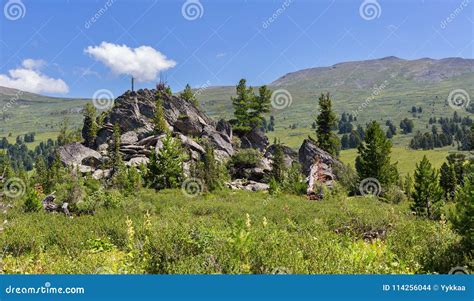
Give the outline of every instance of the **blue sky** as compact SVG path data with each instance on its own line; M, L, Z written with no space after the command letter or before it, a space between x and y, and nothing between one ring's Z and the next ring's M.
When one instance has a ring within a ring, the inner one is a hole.
M406 59L455 57L473 58L473 0L409 0L377 0L374 17L360 10L364 1L302 0L271 1L199 0L197 19L181 10L195 3L185 5L186 1L172 0L1 0L4 14L0 17L0 83L18 83L20 76L21 85L35 80L35 92L48 95L59 95L71 97L91 97L98 89L108 89L117 96L130 87L127 66L121 66L124 56L116 49L100 49L102 41L120 47L125 44L133 55L135 47L148 46L165 56L163 62L167 69L161 75L177 92L188 82L194 87L205 85L235 85L242 76L253 86L268 83L287 73L306 68L331 65L339 62L396 56ZM143 70L160 71L160 64L153 66L143 61L144 57L131 57L135 72ZM19 16L6 9L10 1L22 3ZM151 80L149 74L136 87L153 87L159 77ZM97 47L94 55L84 51L89 47ZM92 21L95 15L100 17Z

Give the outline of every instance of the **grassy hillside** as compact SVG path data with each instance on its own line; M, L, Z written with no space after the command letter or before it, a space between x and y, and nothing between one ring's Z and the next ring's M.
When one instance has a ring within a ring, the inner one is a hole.
M349 198L336 194L320 202L312 202L302 197L286 195L277 196L240 191L229 191L199 196L193 199L185 197L180 190L154 191L142 190L135 196L121 197L117 195L108 202L108 209L102 207L93 215L76 216L68 218L61 214L24 213L16 206L8 211L0 240L4 254L0 273L189 273L256 273L309 273L313 274L336 273L445 273L460 262L455 249L459 239L444 222L435 222L414 217L408 209L408 204L390 205L373 198Z
M2 108L2 113L0 121L0 137L7 137L11 132L13 139L20 134L24 134L29 132L44 133L44 137L50 137L52 132L58 131L61 121L66 117L69 119L72 126L79 126L82 122L82 109L88 100L84 99L58 98L44 96L3 87L0 87L0 108ZM36 139L40 140L43 136L39 135Z
M270 84L271 90L284 89L291 93L292 103L281 110L273 109L271 114L275 116L276 122L275 135L292 147L300 146L302 140L308 133L315 116L318 112L317 99L321 93L331 92L334 110L339 114L345 112L357 115L358 123L363 125L372 120L376 120L383 124L388 120L392 120L397 127L402 119L407 118L414 120L415 130L428 131L427 123L430 117L451 117L455 110L450 107L446 100L450 92L456 89L463 89L470 95L474 95L474 60L457 58L440 60L424 59L411 61L391 57L377 60L343 63L328 67L307 69L288 74ZM213 117L232 117L233 110L230 99L235 93L235 86L206 88L198 97L205 111ZM393 140L395 144L406 145L412 136L396 135ZM421 107L423 112L414 116L410 113L412 106ZM471 115L466 110L457 110L461 116ZM289 130L290 125L295 125L297 129Z

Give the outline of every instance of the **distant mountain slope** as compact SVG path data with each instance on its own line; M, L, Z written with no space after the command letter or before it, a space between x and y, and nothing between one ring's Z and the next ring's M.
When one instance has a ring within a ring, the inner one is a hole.
M82 119L82 109L87 101L86 99L57 98L44 96L5 87L0 87L0 108L1 112L0 121L0 137L7 136L10 132L14 135L29 132L50 132L58 130L58 126L65 116L69 118L72 125L79 125Z
M456 89L463 89L474 99L474 59L450 58L437 60L426 58L415 60L404 60L393 56L380 59L340 63L332 66L306 69L295 72L289 73L269 84L271 90L284 89L290 93L292 100L291 105L279 110L274 109L272 113L275 117L277 130L286 130L282 135L299 135L286 129L291 125L297 129L309 128L317 111L317 100L320 93L330 92L333 96L334 108L339 114L345 112L358 114L358 121L363 124L374 119L384 123L388 119L394 120L397 126L401 119L406 117L415 119L415 125L421 130L425 130L427 121L431 117L452 116L454 110L448 105L446 100L450 92ZM212 87L204 90L200 95L199 99L207 113L212 116L232 116L231 96L235 95L235 87ZM412 106L422 107L423 113L413 117L410 112ZM464 110L458 110L459 114L469 114Z

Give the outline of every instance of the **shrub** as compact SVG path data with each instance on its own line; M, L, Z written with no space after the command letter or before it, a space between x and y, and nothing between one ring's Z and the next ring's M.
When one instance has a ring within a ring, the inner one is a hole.
M40 210L42 208L42 204L39 196L36 190L32 189L28 189L26 194L26 198L24 203L23 206L23 210L26 212L36 212Z
M250 168L257 167L260 161L262 156L260 152L258 150L254 149L244 149L237 152L237 153L232 156L229 162L229 167L232 168Z
M394 185L390 185L387 189L383 191L383 193L381 197L382 200L384 200L389 203L394 204L398 204L407 200L407 196L405 194L399 187Z

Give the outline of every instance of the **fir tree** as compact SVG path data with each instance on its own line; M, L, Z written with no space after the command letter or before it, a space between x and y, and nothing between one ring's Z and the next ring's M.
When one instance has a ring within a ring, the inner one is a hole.
M87 103L85 107L84 114L84 121L82 131L82 136L84 140L84 144L88 147L93 147L95 143L95 141L97 134L98 126L96 120L96 108L91 103Z
M454 214L452 215L450 219L454 227L455 231L459 233L462 237L462 241L468 253L474 250L474 171L472 171L464 178L464 186L457 191L455 195L455 203L456 205Z
M440 169L440 185L444 192L444 196L446 200L451 199L454 197L454 193L456 189L457 183L456 173L453 165L449 164L445 163L443 163Z
M116 169L122 165L123 163L122 155L120 151L121 137L121 133L120 126L116 123L113 128L112 142L110 146L109 147L109 151L111 159L112 166L115 170Z
M180 97L188 102L193 104L194 106L199 107L199 103L197 99L195 94L194 94L190 85L188 84L187 84L184 90L180 93Z
M320 113L317 117L316 122L317 125L316 132L318 146L329 153L334 156L338 155L340 148L340 143L339 139L333 130L336 126L336 116L332 109L332 102L329 93L325 94L321 94L319 101Z
M158 153L153 151L150 157L150 160L147 166L147 170L146 179L148 186L158 190L168 188L176 188L180 186L184 178L183 169L183 161L181 148L177 141L169 134L163 139L163 145Z
M263 114L270 112L271 102L271 98L272 92L264 85L259 88L259 96L253 96L253 99L250 105L249 123L252 128L261 126L264 118Z
M413 201L411 208L417 215L426 217L430 219L439 219L443 193L438 182L438 174L425 155L416 167L414 178L414 191L412 195Z
M153 119L154 127L155 132L159 134L168 133L169 129L165 118L163 104L162 97L161 99L160 93L157 93L156 102L156 107L154 117Z
M406 195L408 199L410 199L413 191L413 180L409 173L406 174L404 184L404 189L405 195Z
M203 156L202 163L201 173L200 177L204 180L208 191L214 191L222 188L224 184L225 176L222 168L219 163L215 158L214 149L209 143L205 143L205 152Z
M365 141L358 146L358 157L357 155L355 166L360 179L371 178L375 178L383 185L395 184L398 179L398 173L396 164L391 164L391 160L390 156L392 144L390 140L387 139L379 124L375 121L374 121L368 125L365 134Z
M235 119L234 124L234 131L238 134L245 134L251 130L249 110L253 102L255 95L254 95L252 87L247 87L245 79L241 79L236 87L236 97L231 98L234 111L234 115Z
M277 183L281 185L284 182L285 178L285 169L284 155L281 143L275 139L274 144L275 148L272 161L271 167L271 171L270 175Z

